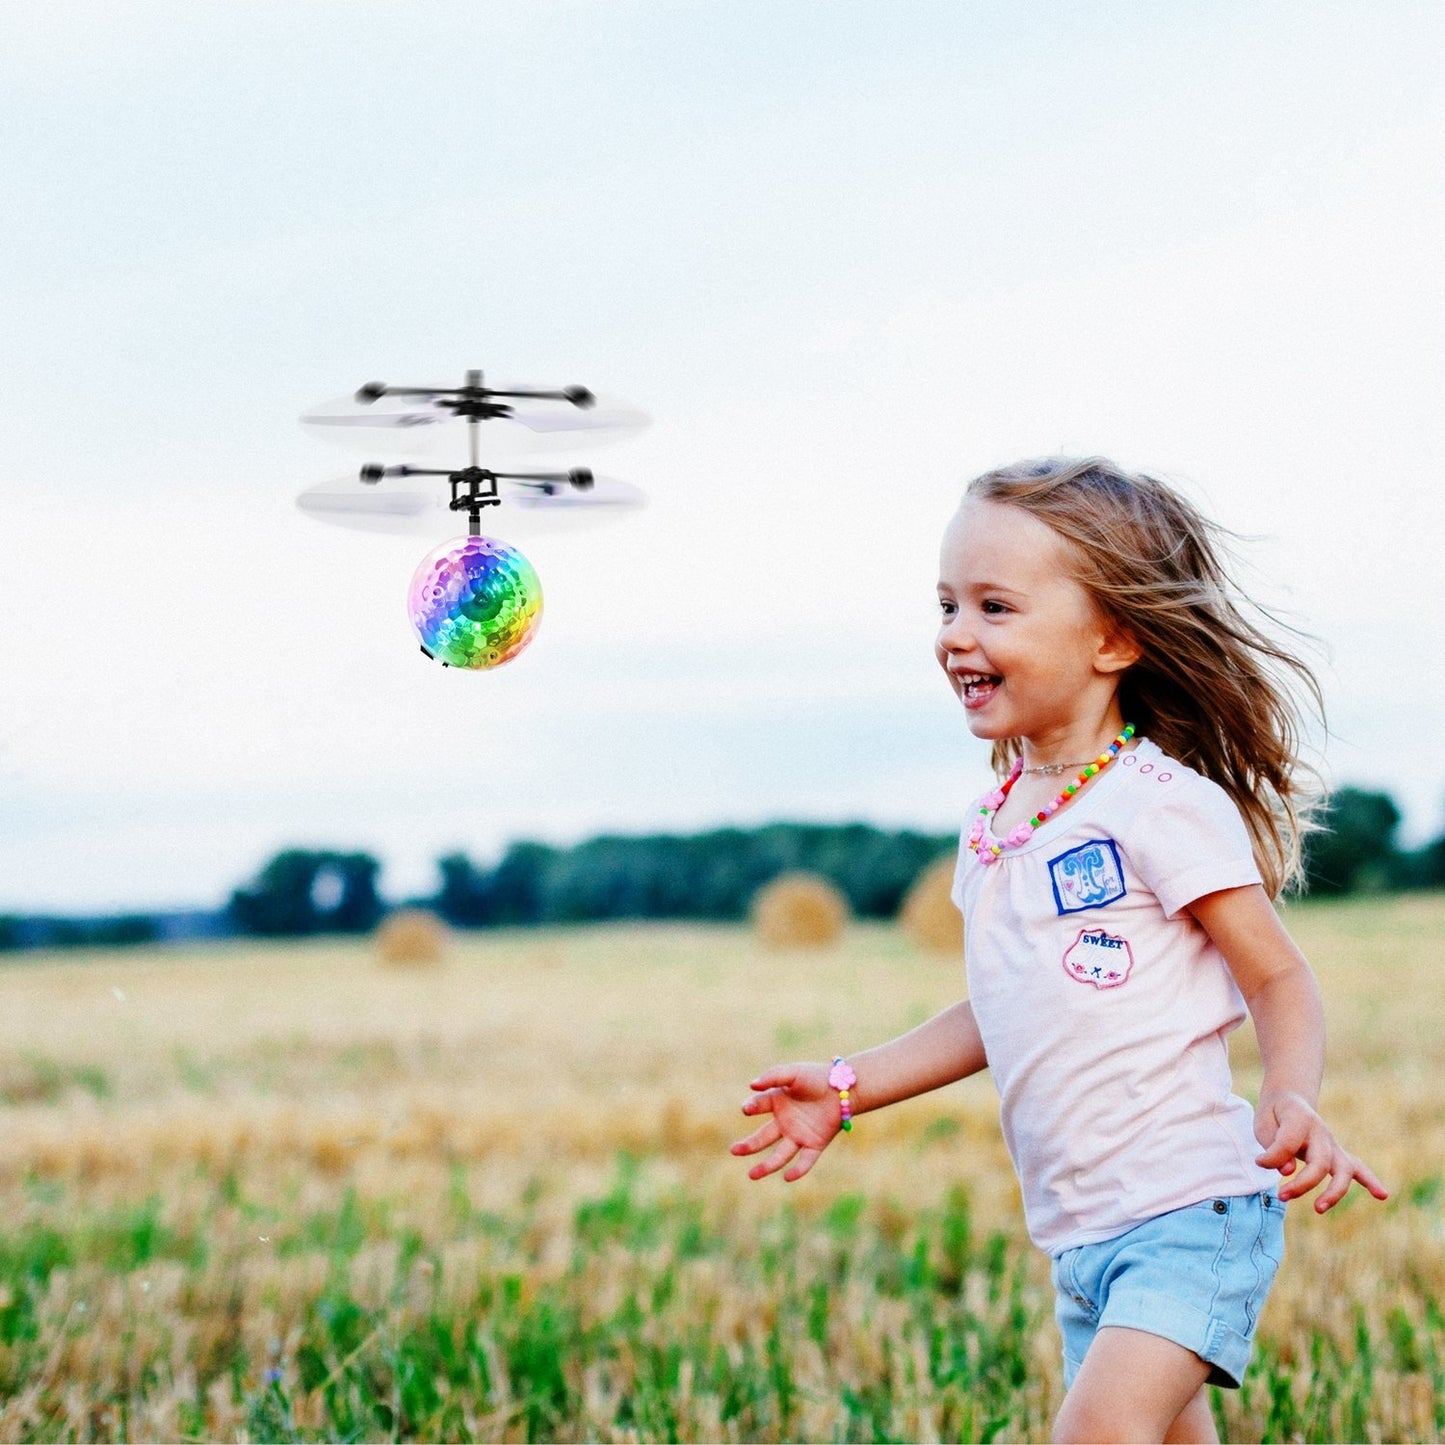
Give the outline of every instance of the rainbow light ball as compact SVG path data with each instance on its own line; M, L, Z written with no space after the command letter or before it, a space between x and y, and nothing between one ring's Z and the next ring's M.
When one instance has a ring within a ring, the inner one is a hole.
M409 588L409 615L424 649L435 659L453 667L477 670L493 668L514 659L534 638L542 613L542 592L536 572L524 554L498 540L482 536L471 536L446 542L428 554L416 569Z

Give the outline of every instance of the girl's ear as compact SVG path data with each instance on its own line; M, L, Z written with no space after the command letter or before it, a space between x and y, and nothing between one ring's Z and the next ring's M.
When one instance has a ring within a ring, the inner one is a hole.
M1104 628L1096 654L1096 669L1104 673L1119 673L1137 663L1142 655L1142 649L1132 633L1125 625L1112 619L1105 619Z

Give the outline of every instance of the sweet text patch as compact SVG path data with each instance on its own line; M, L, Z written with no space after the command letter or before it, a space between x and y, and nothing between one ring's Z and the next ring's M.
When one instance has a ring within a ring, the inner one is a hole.
M1100 989L1117 987L1126 981L1133 966L1132 952L1126 939L1096 928L1081 930L1075 941L1066 951L1062 960L1065 969L1076 981L1093 984Z

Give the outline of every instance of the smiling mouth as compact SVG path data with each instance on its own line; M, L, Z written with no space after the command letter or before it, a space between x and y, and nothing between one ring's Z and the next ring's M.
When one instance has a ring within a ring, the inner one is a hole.
M990 699L1002 681L1001 676L997 675L977 673L959 673L957 677L961 696L965 706L975 707L981 706Z

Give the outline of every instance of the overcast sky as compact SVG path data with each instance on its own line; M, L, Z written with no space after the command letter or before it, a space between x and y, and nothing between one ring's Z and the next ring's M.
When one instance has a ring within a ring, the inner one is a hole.
M321 0L59 3L0 7L0 326L0 606L0 909L88 909L218 903L283 844L372 849L393 897L433 887L435 857L458 847L488 861L509 841L809 817L953 830L986 765L932 659L938 536L969 476L1022 455L1099 452L1172 478L1248 542L1251 585L1322 639L1332 780L1388 788L1405 807L1412 841L1445 830L1441 539L1444 8L1435 3L969 3L965 0L613 0L393 3ZM649 510L599 531L518 539L543 578L546 616L533 648L492 675L447 671L421 657L404 610L408 579L431 541L331 530L299 514L294 495L361 460L303 434L297 414L368 380L455 383L469 366L500 380L593 386L651 412L649 432L582 460L645 489Z

